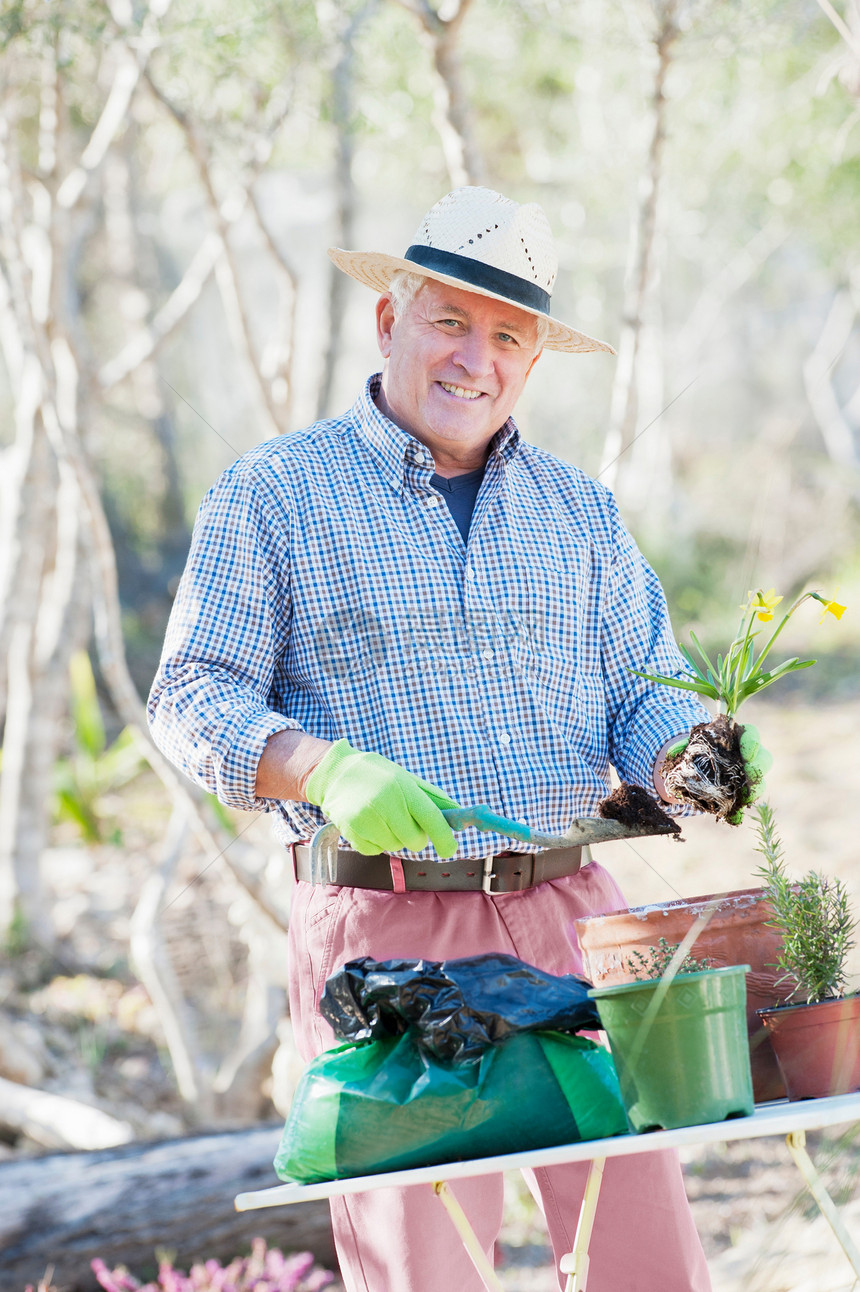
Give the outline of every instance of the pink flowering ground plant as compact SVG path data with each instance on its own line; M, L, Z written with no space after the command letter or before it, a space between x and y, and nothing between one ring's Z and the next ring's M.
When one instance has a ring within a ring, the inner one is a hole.
M122 1267L110 1271L103 1261L95 1259L91 1264L99 1284L107 1292L320 1292L334 1283L334 1275L316 1265L312 1254L307 1252L285 1255L276 1248L268 1248L264 1238L254 1238L249 1256L235 1258L225 1267L216 1259L194 1264L187 1274L175 1268L167 1256L160 1257L157 1281L143 1284Z

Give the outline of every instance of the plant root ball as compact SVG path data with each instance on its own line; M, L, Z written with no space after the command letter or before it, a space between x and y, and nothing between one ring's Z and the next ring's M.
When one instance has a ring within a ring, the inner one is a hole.
M598 813L602 818L616 820L628 827L642 827L646 832L650 828L656 832L669 833L680 839L680 828L641 786L622 782L611 794L598 805Z
M678 801L725 821L739 812L747 802L750 786L740 749L740 737L744 728L722 714L711 722L694 726L686 749L675 758L667 758L663 766L663 781L667 791Z

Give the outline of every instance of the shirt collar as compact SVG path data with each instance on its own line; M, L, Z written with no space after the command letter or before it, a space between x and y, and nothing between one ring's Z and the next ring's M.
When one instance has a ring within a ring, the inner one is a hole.
M359 436L364 440L380 469L392 487L398 491L403 488L408 474L423 466L432 475L432 461L429 453L418 439L395 425L380 410L375 401L381 387L381 372L370 377L352 408L351 417ZM513 418L509 418L491 440L490 461L495 454L505 462L510 462L520 450L522 443L520 434Z

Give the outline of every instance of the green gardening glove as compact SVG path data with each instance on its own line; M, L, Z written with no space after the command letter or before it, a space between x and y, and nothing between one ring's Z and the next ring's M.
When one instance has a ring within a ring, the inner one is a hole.
M749 783L745 804L750 805L762 794L764 777L771 767L773 762L772 754L761 745L758 729L749 723L744 728L740 737L739 745ZM744 813L739 810L726 818L732 824L740 824Z
M457 839L440 811L460 806L439 789L378 754L356 750L343 738L335 743L312 772L306 784L305 793L308 801L318 806L359 853L369 856L384 852L421 851L430 841L441 858L453 857L457 850Z

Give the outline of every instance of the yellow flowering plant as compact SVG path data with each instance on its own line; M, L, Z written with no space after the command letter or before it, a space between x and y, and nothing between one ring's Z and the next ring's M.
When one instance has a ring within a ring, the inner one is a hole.
M755 628L756 622L773 622L775 609L783 599L772 588L765 592L760 589L749 592L738 631L725 655L717 655L715 663L711 660L694 633L690 634L699 662L687 647L679 646L689 671L687 678L673 678L632 670L636 676L665 685L694 692L718 702L720 713L733 720L743 701L793 672L812 666L816 660L785 659L776 667L765 669L764 665L774 645L791 617L806 600L814 599L823 606L822 619L829 613L840 620L846 607L814 591L807 591L797 598L783 614L776 627L763 643L759 642L762 630Z

